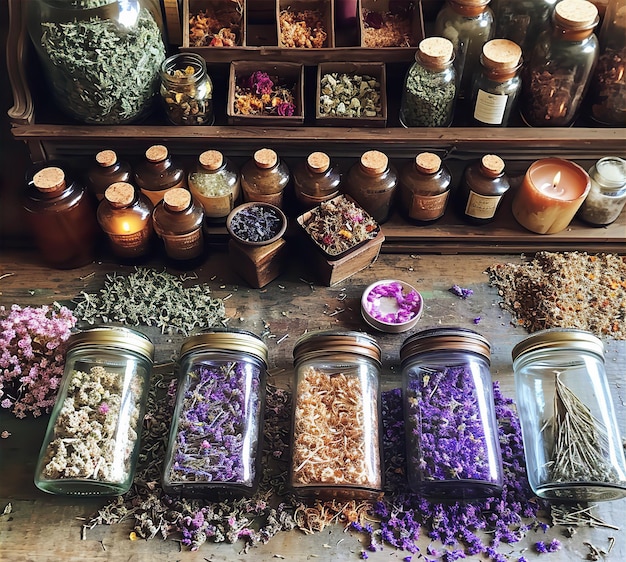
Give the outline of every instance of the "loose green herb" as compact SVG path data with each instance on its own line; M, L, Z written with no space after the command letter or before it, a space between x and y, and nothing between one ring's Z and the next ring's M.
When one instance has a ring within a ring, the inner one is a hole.
M325 116L350 117L382 117L381 84L377 79L371 76L365 75L338 73L323 74L320 83L321 88L320 105L320 115Z
M135 326L142 325L159 327L162 333L181 333L186 335L196 328L200 329L209 328L225 321L225 308L222 300L211 298L209 285L202 284L184 287L181 279L168 273L138 267L135 272L126 276L108 275L104 287L97 293L91 294L83 292L74 312L76 317L89 323L116 321Z
M141 9L133 26L126 27L114 20L92 17L88 20L77 20L64 23L42 22L41 46L50 63L50 81L54 93L65 109L78 119L87 123L114 124L131 121L142 115L158 88L159 68L165 57L165 47L157 24L148 9ZM95 8L108 3L101 0L86 0L77 5L83 9Z

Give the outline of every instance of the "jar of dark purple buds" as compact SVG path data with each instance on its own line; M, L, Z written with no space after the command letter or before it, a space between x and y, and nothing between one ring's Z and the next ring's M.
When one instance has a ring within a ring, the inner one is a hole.
M268 349L264 342L254 334L240 330L215 329L186 338L182 344L179 363L179 376L174 413L164 467L163 488L167 493L214 499L250 496L256 491L261 474L262 433Z
M490 344L483 336L472 330L452 327L428 329L416 333L405 340L400 351L403 380L404 414L407 440L407 470L409 485L413 491L431 499L468 500L500 494L503 484L503 470L490 370Z

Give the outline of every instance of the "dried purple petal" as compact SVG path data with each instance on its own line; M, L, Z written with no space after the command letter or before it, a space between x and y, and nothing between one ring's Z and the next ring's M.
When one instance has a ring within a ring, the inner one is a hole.
M384 19L382 13L372 11L368 11L365 15L364 20L365 25L375 29L379 29L383 27L384 23Z
M278 234L282 226L282 218L274 208L263 205L253 205L242 208L233 215L230 224L230 228L233 235L242 240L249 242L263 242L269 240Z
M454 284L448 291L463 299L466 299L473 294L473 290L468 288L463 288L456 284Z

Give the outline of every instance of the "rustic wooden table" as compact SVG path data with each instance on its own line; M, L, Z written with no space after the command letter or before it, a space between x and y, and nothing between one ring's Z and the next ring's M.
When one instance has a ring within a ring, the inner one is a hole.
M528 333L513 324L511 316L500 308L496 289L489 286L485 268L497 262L521 262L522 256L454 255L410 255L382 254L374 264L334 287L322 286L305 264L295 258L288 271L263 289L251 289L227 267L224 253L217 251L198 269L196 283L209 283L214 297L224 298L231 324L259 334L269 329L270 367L276 374L271 382L285 384L291 372L293 343L304 331L323 328L368 330L359 313L359 301L362 290L375 279L396 278L416 284L425 299L425 311L416 329L442 324L474 328L484 334L492 344L492 375L500 381L504 395L514 396L510 349ZM0 430L10 430L11 437L0 440L0 514L9 502L13 512L0 516L0 559L12 562L50 560L86 561L91 560L181 560L196 561L249 560L268 561L277 559L330 561L357 560L366 543L362 535L343 531L343 526L333 526L313 536L294 531L283 533L247 554L241 553L242 544L205 544L196 552L180 552L179 542L158 540L129 542L130 524L96 527L81 540L81 523L103 505L102 499L80 499L46 495L33 485L34 466L48 418L17 420L4 409L0 414ZM0 305L38 306L56 301L68 302L81 291L95 292L101 287L108 272L128 273L134 268L103 261L72 271L57 271L42 267L35 252L11 250L0 255ZM500 549L507 559L516 562L521 554L528 560L586 560L590 550L586 542L607 550L613 536L614 545L606 560L626 561L625 500L599 504L594 513L607 522L623 529L582 528L571 538L562 537L562 529L552 528L546 535L531 533L523 543L504 545ZM608 376L622 434L626 436L626 411L624 407L624 388L626 380L626 341L606 340ZM399 348L407 334L391 335L375 334L383 350L384 388L399 387ZM157 362L167 361L179 348L182 337L154 334ZM530 547L534 541L558 538L564 544L560 552L538 555ZM370 560L401 560L407 554L386 546L382 551L370 554ZM447 290L454 284L474 289L472 297L462 301ZM420 542L423 554L429 541ZM477 327L472 320L481 317ZM162 263L149 264L162 268Z

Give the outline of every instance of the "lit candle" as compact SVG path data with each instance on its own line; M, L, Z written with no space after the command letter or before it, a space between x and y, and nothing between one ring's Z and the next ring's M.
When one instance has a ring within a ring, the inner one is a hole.
M573 162L557 158L547 158L535 162L529 167L521 184L514 197L512 204L513 215L520 224L531 231L540 234L550 234L560 232L567 227L587 196L591 185L589 176L582 168Z

